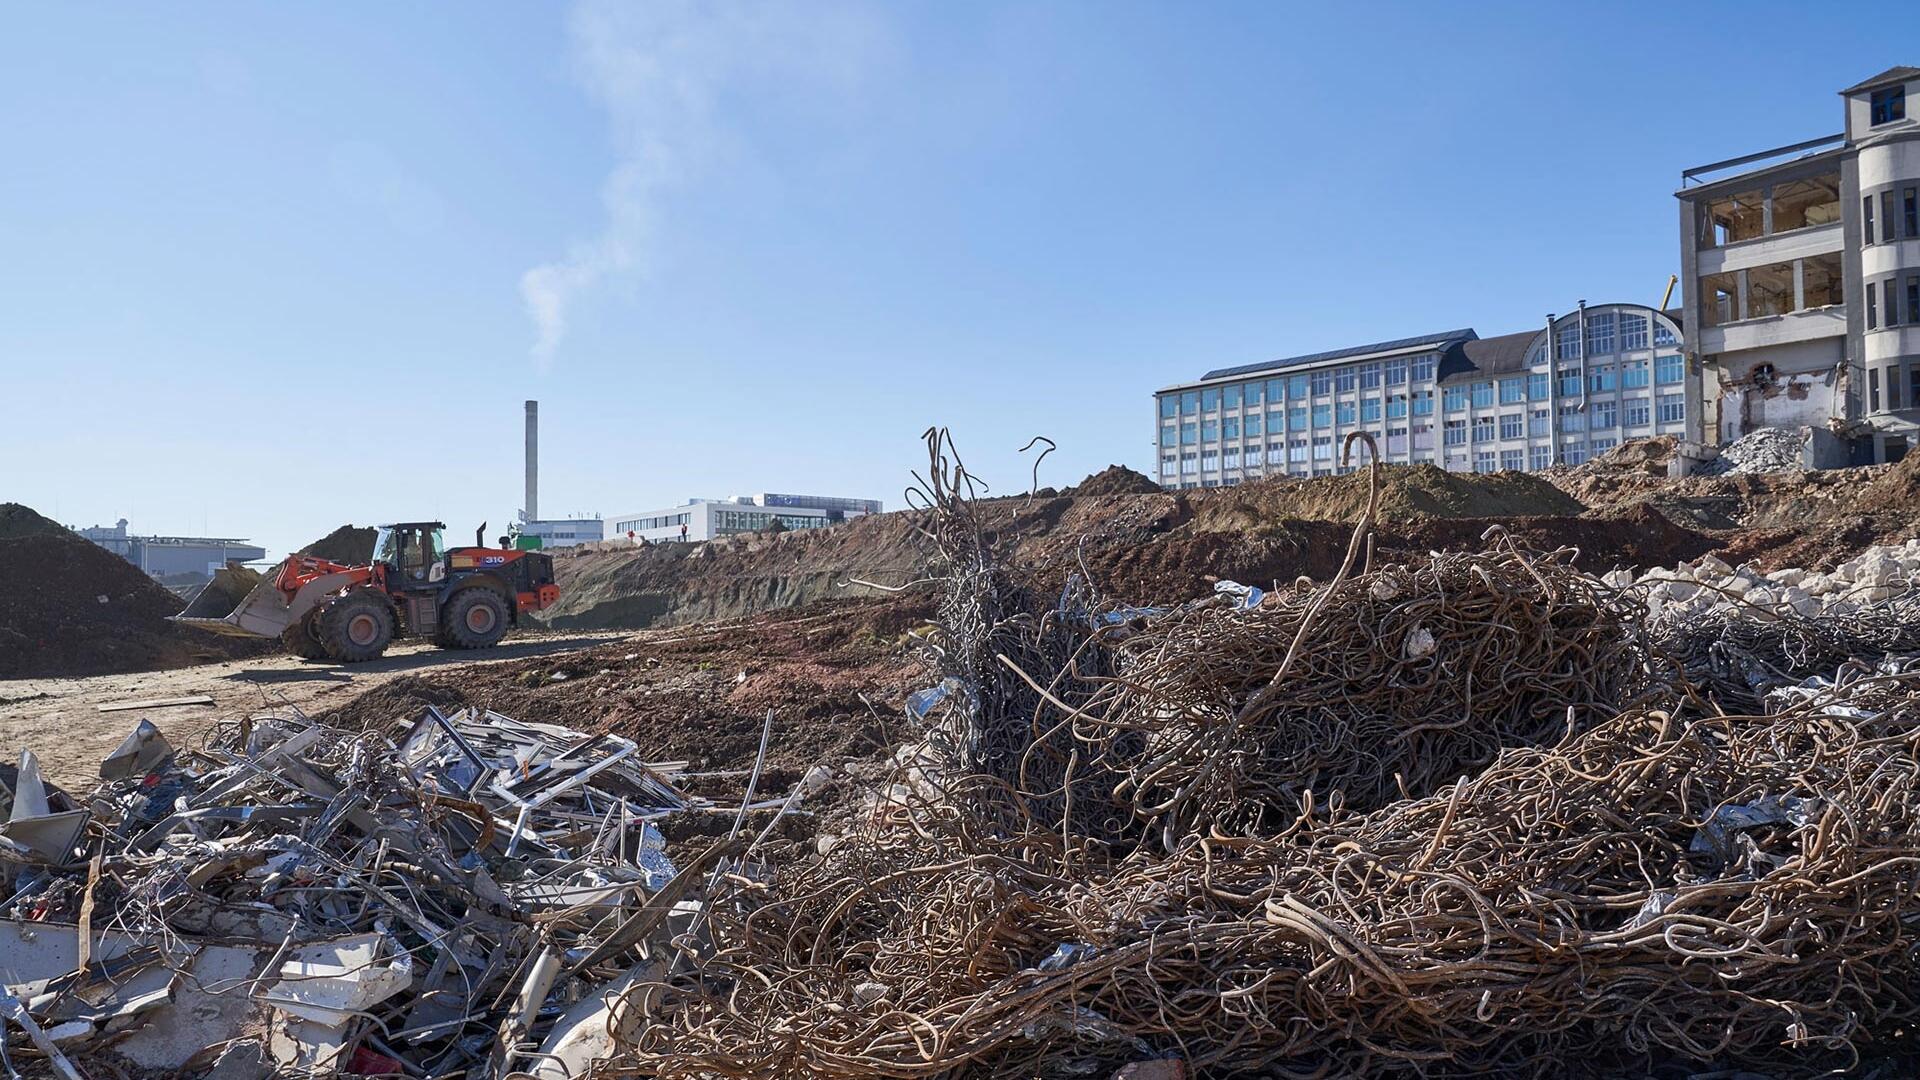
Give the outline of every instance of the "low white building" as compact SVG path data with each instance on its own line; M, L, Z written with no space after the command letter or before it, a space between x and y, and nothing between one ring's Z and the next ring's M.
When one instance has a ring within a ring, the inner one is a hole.
M229 538L130 535L127 520L122 518L113 526L93 526L74 530L78 535L120 556L155 578L188 574L209 576L229 562L253 562L265 559L266 550L243 539Z
M789 531L822 528L870 513L881 512L880 501L823 496L764 494L756 496L738 496L726 500L696 499L675 507L618 514L608 517L608 540L702 542L731 535L764 531L776 521Z
M540 537L542 549L567 547L602 540L605 534L605 521L596 517L532 520L521 519L518 529L519 535Z

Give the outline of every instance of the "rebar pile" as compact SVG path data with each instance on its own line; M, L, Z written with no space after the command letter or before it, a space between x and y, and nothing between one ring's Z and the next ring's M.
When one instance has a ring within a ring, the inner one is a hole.
M1920 651L1920 594L1910 594L1848 612L1824 612L1818 615L1750 610L1736 604L1710 613L1652 620L1646 629L1655 652L1710 690L1728 708L1753 709L1764 691L1857 660L1874 663L1885 657Z
M1752 708L1727 716L1697 692L1686 657L1656 659L1635 629L1636 598L1573 572L1567 552L1528 553L1491 530L1488 550L1364 570L1365 519L1334 582L1293 587L1252 606L1219 597L1169 610L1114 609L1074 595L1043 608L997 561L963 506L964 474L934 431L930 533L946 559L948 593L935 659L946 697L867 822L819 856L791 861L709 900L711 950L697 975L651 986L652 1014L617 1059L623 1074L667 1077L1107 1076L1118 1065L1173 1055L1199 1075L1619 1075L1749 1068L1774 1076L1875 1068L1910 1076L1920 936L1920 666L1841 664L1835 678L1763 693L1744 683ZM1774 674L1778 683L1826 654L1810 649Z
M1549 748L1509 750L1480 775L1365 815L1306 815L1282 834L1260 838L1189 837L1176 852L1071 868L1041 834L1017 858L936 817L835 849L834 858L783 874L744 917L716 919L707 979L732 976L728 997L682 1000L639 1038L634 1064L663 1076L1071 1075L1174 1052L1201 1073L1539 1075L1645 1069L1680 1060L1792 1073L1859 1065L1858 1053L1885 1054L1920 1015L1911 991L1916 940L1908 923L1920 874L1920 677L1875 680L1885 712L1861 718L1852 690L1806 698L1776 714L1689 720L1640 708Z
M1132 814L1172 837L1216 827L1243 833L1286 823L1309 795L1364 810L1429 791L1491 761L1503 747L1538 744L1610 715L1644 680L1642 655L1630 619L1635 605L1573 568L1571 549L1540 555L1523 552L1496 529L1485 552L1441 554L1325 587L1305 585L1270 595L1251 612L1215 604L1158 620L1116 645L1120 675L1076 719L1076 733L1123 777L1118 788ZM1299 628L1310 621L1306 646L1279 682L1273 681ZM1130 754L1121 741L1144 732L1144 746Z

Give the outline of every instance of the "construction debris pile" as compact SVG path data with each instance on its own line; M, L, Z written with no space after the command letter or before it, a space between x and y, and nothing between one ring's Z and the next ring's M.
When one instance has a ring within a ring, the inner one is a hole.
M1804 454L1811 433L1805 428L1795 429L1768 427L1757 429L1720 448L1718 457L1700 466L1696 471L1705 475L1758 473L1805 468Z
M692 804L673 783L677 763L646 763L634 742L465 710L447 716L431 708L395 737L323 727L295 713L258 716L220 728L203 749L175 749L144 720L102 767L103 786L82 800L48 789L30 751L0 787L9 817L0 830L0 964L6 983L0 1005L12 1060L28 1055L67 1080L138 1070L229 1078L275 1075L574 1076L613 1048L609 1012L670 935L689 931L699 916L687 894L698 877L678 874L652 821Z
M910 704L927 731L862 823L811 856L738 877L708 897L712 950L688 977L666 980L619 1062L625 1073L666 1077L1105 1076L1126 1065L1174 1057L1198 1075L1563 1075L1912 1073L1920 846L1920 663L1900 656L1803 670L1789 660L1742 683L1752 709L1719 708L1712 673L1627 617L1645 597L1566 574L1562 555L1530 553L1491 537L1492 551L1380 571L1367 567L1364 523L1334 581L1268 595L1225 581L1214 598L1167 610L1098 604L1084 583L1042 601L969 530L965 471L935 431L932 480L923 479L950 585L931 647L942 678Z

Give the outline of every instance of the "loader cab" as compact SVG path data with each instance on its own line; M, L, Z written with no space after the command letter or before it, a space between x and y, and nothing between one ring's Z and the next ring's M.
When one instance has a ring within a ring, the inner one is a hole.
M445 524L438 522L413 522L381 526L377 533L373 561L385 566L391 582L403 589L423 588L443 581L446 572L444 532Z

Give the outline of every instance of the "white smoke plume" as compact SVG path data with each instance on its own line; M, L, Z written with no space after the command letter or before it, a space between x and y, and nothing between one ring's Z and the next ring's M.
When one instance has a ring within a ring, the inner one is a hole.
M827 93L836 102L856 90L886 38L870 11L826 2L773 3L766 0L581 0L570 13L568 26L574 74L586 93L606 111L617 163L600 188L606 218L597 235L570 245L565 257L527 270L520 279L521 293L537 333L531 353L539 370L549 369L568 327L569 311L579 297L606 278L640 266L665 195L696 180L741 138L718 114L717 101L723 97L728 108L752 108L757 97L771 94L788 104L798 95Z

